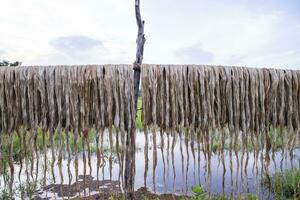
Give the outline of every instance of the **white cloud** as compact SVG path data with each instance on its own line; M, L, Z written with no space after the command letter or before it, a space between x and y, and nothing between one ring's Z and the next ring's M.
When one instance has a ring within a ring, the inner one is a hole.
M50 42L50 46L51 45L57 49L71 56L76 55L77 51L79 53L90 50L98 46L102 47L102 42L99 40L94 39L89 37L79 35L75 35L73 36L67 36L59 37Z
M62 64L97 63L115 62L119 60L122 62L129 62L127 57L134 54L134 48L136 29L134 14L129 13L135 2L130 3L123 0L89 0L85 1L75 0L46 0L48 1L32 0L23 1L17 0L7 0L0 4L4 9L0 13L0 18L1 30L6 30L0 32L0 44L1 48L6 50L5 58L11 60L22 60L24 65L39 64L59 64L62 60ZM64 37L72 35L79 35L100 40L106 51L104 51L100 48L95 48L85 57L81 56L76 59L70 59L51 45L51 41L61 37ZM124 56L125 51L128 55ZM95 54L102 53L99 55Z
M199 64L203 63L210 64L213 60L214 56L211 52L205 51L207 50L202 49L201 44L196 44L198 45L195 45L179 49L174 52L174 55L178 58L178 62L180 63L193 64Z
M0 50L0 56L4 55L5 53L5 51L1 49Z
M289 0L284 3L278 0L255 1L209 0L191 0L187 1L177 0L151 0L141 2L142 17L146 20L145 27L146 40L144 58L144 63L192 63L261 66L279 66L291 68L300 67L300 36L299 14L296 9L300 4L294 0ZM31 64L66 64L111 63L132 63L135 56L135 41L137 30L135 21L133 0L43 0L5 0L1 3L0 22L1 26L0 37L0 46L5 52L5 59L22 61L24 65ZM55 48L51 42L66 36L82 36L96 40L101 41L101 45L97 45L80 52L76 52L72 56L61 49ZM177 56L180 51L185 51L185 56Z

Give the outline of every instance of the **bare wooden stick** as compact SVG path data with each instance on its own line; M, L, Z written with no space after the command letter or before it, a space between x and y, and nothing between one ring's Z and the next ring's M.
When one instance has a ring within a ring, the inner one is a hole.
M144 29L144 22L141 17L140 8L140 0L135 0L135 8L136 18L138 29L138 33L136 43L137 44L136 59L134 63L133 70L134 68L134 80L135 100L135 106L137 106L137 102L139 90L140 77L141 67L143 59L144 47L145 40Z
M133 65L134 73L134 104L136 110L137 108L137 103L139 91L140 77L142 61L143 61L143 56L145 39L144 32L144 22L141 17L140 8L140 0L135 0L135 8L136 20L138 28L138 33L136 43L137 44L136 59ZM124 175L125 177L125 188L127 196L127 199L132 199L133 197L134 188L135 166L135 116L133 117L132 118L132 128L128 132L126 139L126 150L125 171ZM134 112L135 114L136 115L136 112Z

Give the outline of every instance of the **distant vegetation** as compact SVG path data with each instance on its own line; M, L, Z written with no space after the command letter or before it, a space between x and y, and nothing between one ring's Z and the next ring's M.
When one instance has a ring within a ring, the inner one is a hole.
M18 61L12 62L10 62L6 60L2 60L1 62L0 60L0 67L9 66L13 66L11 67L16 66L21 66L22 63Z

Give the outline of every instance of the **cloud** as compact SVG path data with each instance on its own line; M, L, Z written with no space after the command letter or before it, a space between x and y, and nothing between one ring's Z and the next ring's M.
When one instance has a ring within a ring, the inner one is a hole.
M0 57L3 55L5 54L5 50L0 49ZM1 59L2 58L0 58L0 59Z
M93 49L93 48L98 46L102 47L103 45L102 41L98 40L85 36L77 35L73 35L75 36L67 36L59 37L51 41L50 44L51 45L58 50L59 50L67 54L72 55L78 52L89 50Z
M250 0L240 1L225 0L221 2L217 0L191 0L187 3L181 0L155 0L151 1L144 1L141 5L142 16L145 21L145 29L146 41L143 63L175 64L196 63L223 65L268 66L285 66L289 67L300 66L300 46L299 1L295 0L280 1L278 0L266 1L258 3ZM132 63L135 57L136 45L135 41L137 30L134 9L134 1L114 0L92 0L82 1L66 0L62 1L56 0L29 0L25 1L9 0L2 3L5 9L0 12L0 20L1 28L6 31L0 32L0 48L6 51L0 55L8 60L20 60L25 65L51 64L112 63ZM157 12L158 8L165 11L163 13ZM56 10L50 13L49 10Z
M48 43L51 49L47 53L36 56L34 62L39 63L44 65L69 64L75 65L76 64L124 64L131 63L127 60L130 60L131 56L128 52L127 46L117 42L113 40L100 40L93 37L83 36L79 35L70 36L56 37Z
M201 46L201 45L196 44L198 45L194 45L187 47L186 47L179 49L174 52L175 56L180 59L180 63L181 62L196 64L205 64L213 62L214 56L211 52L204 50Z

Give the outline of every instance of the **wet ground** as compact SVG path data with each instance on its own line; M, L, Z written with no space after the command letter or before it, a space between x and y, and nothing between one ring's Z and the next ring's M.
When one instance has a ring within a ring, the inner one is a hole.
M261 181L264 176L271 175L277 170L281 171L292 168L299 168L299 150L295 149L291 154L278 150L271 156L269 161L265 159L265 151L260 151L257 155L253 151L246 153L225 150L223 154L211 151L211 155L202 149L201 143L192 138L187 138L178 134L145 133L140 131L136 137L135 174L134 181L135 194L138 199L143 196L154 199L161 195L166 199L180 198L174 195L192 195L191 187L199 184L207 194L223 194L229 197L234 197L238 194L247 193L255 194L260 199L274 199L273 194L269 190L265 183ZM83 150L77 154L68 152L64 142L53 150L39 151L37 157L33 151L33 158L24 159L22 166L16 160L14 166L13 177L11 178L9 169L0 175L0 191L9 193L16 199L70 199L80 197L80 199L91 198L98 199L107 198L112 194L120 195L124 190L124 147L120 139L117 145L116 139L109 140L108 132L104 134L103 143L98 150L92 146L85 146Z

